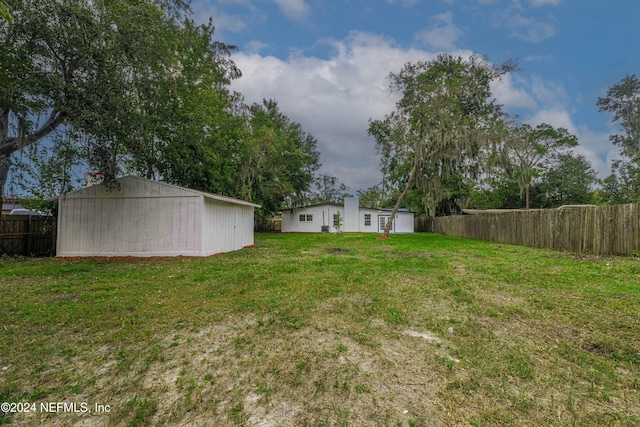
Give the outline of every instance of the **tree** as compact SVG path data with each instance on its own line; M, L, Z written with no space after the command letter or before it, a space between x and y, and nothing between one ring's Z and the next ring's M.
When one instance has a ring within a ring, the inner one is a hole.
M13 19L9 11L9 9L7 5L4 1L0 1L0 17L9 23L10 23L14 20Z
M515 68L510 62L497 67L490 65L486 59L473 56L467 59L450 55L441 55L432 61L407 63L399 73L391 73L389 77L392 90L400 91L403 95L396 105L396 110L381 120L370 121L369 132L376 140L378 146L391 145L397 153L406 153L407 160L411 159L410 172L403 191L398 198L384 232L385 238L391 229L393 219L405 196L416 182L424 193L423 201L428 214L434 217L436 208L441 201L454 196L456 189L466 185L477 176L480 168L476 160L482 146L487 143L500 108L491 98L490 83ZM453 201L459 205L464 205L468 199L463 191L460 198Z
M607 204L617 204L634 203L640 201L640 197L636 194L633 194L628 184L616 174L612 173L601 181L601 191L597 194L602 203Z
M57 132L53 137L51 143L47 146L37 143L33 144L21 151L20 155L14 160L15 174L19 176L23 189L37 200L48 200L54 195L58 195L73 190L78 178L74 179L73 170L79 163L81 156L78 152L78 148L74 142L74 136L72 131L68 129L64 132Z
M620 178L633 198L637 199L640 195L640 80L635 74L625 76L621 81L615 84L608 89L606 97L599 97L597 103L599 110L613 113L612 122L619 122L621 127L621 133L610 136L610 140L616 145L620 147L623 159L614 163L614 170L619 172Z
M311 203L340 203L347 195L348 187L335 176L326 173L314 178L314 184L315 190L311 192L310 199Z
M529 210L531 203L531 187L532 179L538 176L544 168L545 163L565 150L578 144L577 138L563 128L555 128L550 125L543 123L535 127L525 124L508 128L503 145L497 149L497 160L510 178L517 178L525 195L525 208Z
M300 124L291 121L279 108L275 100L263 100L263 104L254 104L248 108L246 136L239 152L239 167L235 176L236 189L235 194L239 197L262 205L258 215L258 220L266 220L282 209L287 201L294 206L301 204L312 183L315 172L319 166L319 155L315 138L303 130Z
M594 188L598 180L596 174L591 165L584 156L569 153L561 153L555 156L542 174L540 181L539 188L540 206L551 207L558 207L563 205L584 204L588 204L593 202L593 196Z
M470 195L469 207L481 209L518 209L524 207L524 202L518 181L510 178L503 174L489 176L473 189Z
M382 207L384 200L384 196L381 189L378 185L374 185L364 190L358 190L357 195L359 199L360 206L374 209Z
M202 124L188 116L197 111L192 103L205 93L218 92L218 100L227 94L222 88L240 74L228 57L233 47L211 41L212 26L197 26L187 19L187 10L183 0L134 0L126 2L114 2L103 0L52 0L30 1L6 0L14 17L13 24L0 23L0 157L0 197L5 184L13 155L20 150L46 138L62 126L74 129L75 141L87 163L112 180L125 162L145 171L146 176L152 175L169 162L154 159L174 158L178 146L194 136L194 127Z
M233 47L220 44L211 40L214 30L212 24L198 26L187 19L171 38L172 54L176 59L167 72L157 77L166 79L165 83L156 81L155 76L141 76L138 86L140 91L140 105L137 122L139 126L133 130L125 162L130 169L151 179L157 177L177 185L229 195L235 195L235 175L240 164L239 152L245 140L244 128L246 119L235 112L239 103L238 96L227 89L231 78L237 78L240 74L228 57Z

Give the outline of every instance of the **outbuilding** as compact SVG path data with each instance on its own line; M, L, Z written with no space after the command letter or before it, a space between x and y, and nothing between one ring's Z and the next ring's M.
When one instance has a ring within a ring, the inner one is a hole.
M249 202L132 176L125 176L108 185L103 182L58 196L57 256L65 257L78 256L204 256L238 250L254 244L254 209L261 206Z
M359 207L359 197L348 197L344 199L344 204L326 203L301 207L293 209L286 209L281 212L282 223L281 228L283 232L334 232L338 231L353 232L363 232L382 233L391 216L392 209L383 209ZM392 224L391 233L414 233L414 213L401 208L397 213Z

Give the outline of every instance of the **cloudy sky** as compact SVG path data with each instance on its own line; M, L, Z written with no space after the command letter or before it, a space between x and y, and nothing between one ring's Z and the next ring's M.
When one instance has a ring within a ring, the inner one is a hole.
M216 28L215 39L239 47L233 58L244 75L232 87L243 94L247 103L259 102L264 98L275 98L284 112L318 140L323 172L335 175L354 192L376 184L381 180L374 142L367 134L368 120L381 118L393 110L397 95L389 92L386 78L389 73L399 71L405 62L432 59L439 53L486 55L495 64L511 59L518 61L520 70L505 77L494 89L494 95L507 111L534 125L544 122L567 129L578 136L581 146L576 150L587 157L602 178L609 173L611 161L619 151L608 142L608 135L616 130L609 114L597 112L596 99L606 94L607 89L627 74L640 74L640 4L635 0L193 0L195 19L205 23L211 16Z

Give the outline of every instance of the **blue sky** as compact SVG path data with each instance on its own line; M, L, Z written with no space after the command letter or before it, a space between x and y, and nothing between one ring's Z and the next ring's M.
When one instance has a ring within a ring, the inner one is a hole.
M596 100L627 74L640 74L640 4L635 0L332 0L194 0L192 4L196 20L206 22L211 16L216 28L215 39L238 46L233 58L244 74L232 87L243 94L247 103L259 102L264 98L275 98L286 114L317 138L323 171L337 176L353 191L375 185L381 180L374 142L367 134L368 118L376 119L393 110L397 95L390 93L386 85L386 75L398 71L406 61L430 60L440 53L485 55L496 64L512 58L518 62L520 70L507 76L494 87L494 95L507 111L534 125L543 122L568 129L579 137L580 146L575 150L587 157L602 178L609 173L611 161L617 157L618 149L609 143L608 135L616 130L609 114L597 112Z

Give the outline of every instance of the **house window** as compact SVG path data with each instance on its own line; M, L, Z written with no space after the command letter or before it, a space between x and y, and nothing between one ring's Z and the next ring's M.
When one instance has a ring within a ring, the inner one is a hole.
M340 219L339 214L333 214L333 226L335 227L339 227L340 225Z
M367 226L371 226L371 214L365 214L364 217L364 225Z
M306 221L308 222L312 222L313 220L313 216L311 215L306 215Z
M299 217L299 221L301 222L305 222L306 220L306 215L302 214L300 214Z

